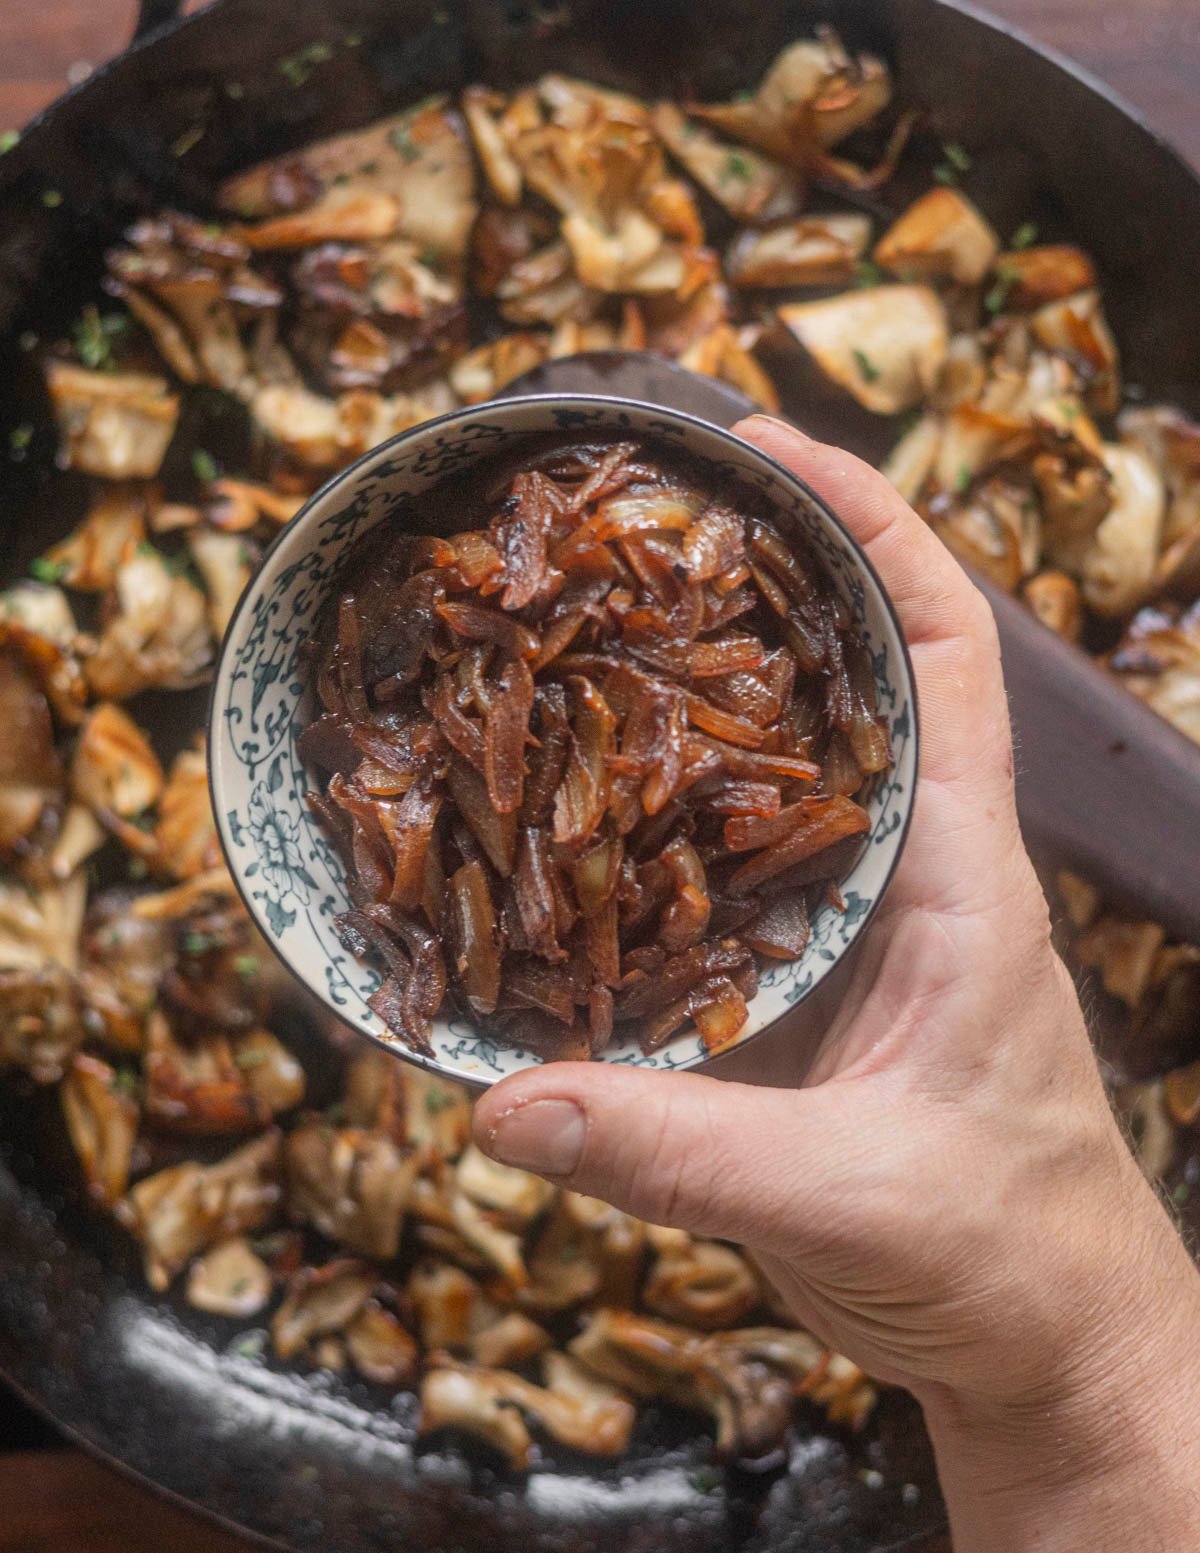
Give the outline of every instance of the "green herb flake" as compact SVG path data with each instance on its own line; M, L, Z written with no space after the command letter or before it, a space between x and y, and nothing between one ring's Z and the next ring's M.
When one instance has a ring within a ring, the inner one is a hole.
M753 89L741 89L733 94L730 100L734 103L741 104L747 104L756 101L757 97L757 92Z
M402 124L394 127L390 134L391 143L406 163L411 163L417 159L420 153L412 137L411 132L407 124Z
M992 315L997 315L1005 310L1009 302L1012 288L1012 282L1001 280L987 293L984 299L985 310Z
M116 363L113 357L113 343L127 332L130 324L129 316L121 313L100 313L95 305L88 304L71 330L74 351L81 364L91 370L116 370Z
M1176 1207L1183 1208L1191 1198L1191 1185L1186 1181L1181 1181L1174 1189L1172 1193L1172 1200Z
M955 491L959 496L964 494L970 489L975 475L969 465L962 465L955 478Z
M338 1101L327 1108L324 1114L324 1120L330 1127L338 1127L344 1124L348 1118L347 1108L344 1101Z
M345 34L342 41L344 46L351 49L361 47L363 43L363 38L361 34L357 32L350 32Z
M148 874L148 867L145 859L138 856L131 856L126 865L126 873L129 879L136 881L144 880Z
M236 1354L242 1358L253 1359L260 1357L264 1348L264 1335L260 1332L250 1332L237 1339L233 1346Z
M234 101L238 101L243 100L246 94L244 85L239 81L233 80L226 83L224 87L224 93L227 98Z
M882 285L886 279L881 267L872 260L861 260L856 267L856 285L861 289L868 289Z
M213 455L203 448L198 448L192 451L191 460L192 470L197 480L205 484L213 483L220 478L220 467Z
M853 348L853 355L860 374L864 381L869 384L873 384L879 381L882 375L881 371L861 348Z
M260 1066L267 1061L270 1055L268 1051L262 1048L250 1047L237 1052L234 1059L237 1066L243 1070L249 1070Z
M1022 224L1012 236L1010 246L1013 250L1020 251L1028 249L1037 243L1039 236L1039 228L1034 222L1027 222Z
M723 1486L725 1480L723 1471L719 1468L712 1466L703 1466L694 1470L689 1476L689 1484L697 1492L703 1494L711 1494Z
M945 186L957 186L959 177L952 167L947 164L943 163L934 168L933 177L938 184Z
M177 159L186 156L205 135L205 125L194 125L179 136L171 143L170 148L171 154Z
M34 330L26 330L21 333L18 340L19 347L23 353L27 354L36 349L39 343L39 337Z
M433 1087L428 1092L425 1098L425 1108L428 1115L434 1117L455 1105L455 1098L452 1093L439 1087Z
M60 582L67 571L66 562L54 562L45 557L36 557L30 564L29 568L30 574L35 580L47 584L56 584Z
M277 68L291 86L297 88L303 86L310 78L315 67L326 62L332 57L333 49L327 42L316 41L280 60Z
M9 437L9 446L12 453L19 458L24 456L32 441L34 434L34 429L31 423L22 423L11 430Z
M449 11L445 7L440 7L433 12L432 19L434 25L441 26L447 25L451 19Z
M239 1297L248 1292L250 1285L250 1281L248 1277L243 1276L235 1280L231 1286L231 1292L234 1297Z
M970 156L963 146L958 143L951 142L943 145L943 153L946 163L958 174L967 174L971 169L973 164Z
M111 1088L113 1092L124 1095L132 1099L137 1099L141 1093L141 1082L140 1075L134 1070L130 1068L123 1068L116 1071L111 1082Z
M259 957L253 954L242 954L235 957L232 963L236 974L246 979L252 978L258 974L261 964Z
M49 209L54 209L60 207L63 203L63 194L58 189L50 188L44 191L41 197L42 204Z
M736 151L730 153L726 159L725 168L728 176L746 182L752 181L754 174L753 165L746 155Z
M219 946L219 942L209 934L196 931L189 931L182 936L181 946L184 953L193 956L202 956Z
M15 129L8 129L0 133L0 155L5 155L14 149L19 143L21 139L21 132Z

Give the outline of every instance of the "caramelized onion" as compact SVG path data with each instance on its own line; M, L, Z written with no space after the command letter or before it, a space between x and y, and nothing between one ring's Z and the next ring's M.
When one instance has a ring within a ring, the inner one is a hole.
M345 862L354 909L338 921L345 943L384 972L370 1005L399 1038L424 1051L445 1005L484 1022L493 1038L543 1057L589 1056L630 1035L650 1051L691 1023L713 1051L738 1039L757 988L756 957L798 959L808 946L810 912L835 895L870 820L855 798L891 759L870 656L852 630L849 611L813 561L770 525L753 496L714 499L681 454L654 459L634 443L612 448L549 446L519 468L454 477L429 502L453 538L367 535L346 565L310 652L309 671L320 712L300 743L322 786L308 800ZM455 531L475 511L481 527Z

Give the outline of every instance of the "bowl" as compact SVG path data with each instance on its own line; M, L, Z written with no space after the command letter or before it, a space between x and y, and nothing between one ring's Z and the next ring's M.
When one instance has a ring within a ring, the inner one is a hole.
M895 762L863 800L873 822L856 861L840 882L844 910L826 903L813 915L811 941L800 959L766 964L737 1048L764 1032L810 997L860 938L877 910L901 857L913 809L918 761L917 703L911 664L895 610L867 557L832 511L786 468L730 433L676 411L625 400L589 396L545 395L495 402L430 421L380 445L319 490L277 538L235 612L225 638L210 711L209 770L220 839L234 880L265 939L287 967L342 1022L401 1057L461 1082L483 1087L541 1059L491 1040L485 1030L455 1017L434 1021L431 1057L403 1046L367 1005L381 978L342 946L334 919L350 906L342 865L303 800L312 781L298 753L297 739L309 720L300 656L347 550L376 524L390 521L449 476L487 460L513 457L525 440L563 432L593 441L639 439L703 459L715 487L742 486L766 495L778 527L814 552L849 608L873 659L880 710L889 727ZM632 1039L615 1039L598 1060L653 1069L691 1069L712 1058L693 1028L646 1055Z

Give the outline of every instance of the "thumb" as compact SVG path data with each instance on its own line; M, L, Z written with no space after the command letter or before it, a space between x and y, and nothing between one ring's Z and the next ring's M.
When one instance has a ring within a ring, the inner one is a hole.
M773 1091L689 1074L648 1072L596 1064L558 1063L544 1070L516 1075L493 1088L475 1105L474 1134L477 1145L496 1161L542 1175L583 1194L599 1197L641 1219L766 1250L797 1250L797 1230L820 1197L823 1125L815 1114L824 1107L821 1091Z

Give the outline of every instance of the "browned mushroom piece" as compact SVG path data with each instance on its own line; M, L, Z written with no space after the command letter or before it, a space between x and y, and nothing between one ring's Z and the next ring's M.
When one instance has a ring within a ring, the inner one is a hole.
M352 1363L363 1377L378 1384L396 1388L412 1382L418 1369L419 1351L417 1343L397 1316L375 1300L369 1300L345 1328L346 1348Z
M61 449L69 466L82 472L115 480L152 479L157 476L179 420L180 400L163 377L146 373L92 371L55 358L46 364L47 385L59 428Z
M112 1067L91 1055L77 1054L59 1092L66 1128L81 1165L90 1196L103 1208L113 1209L126 1192L140 1117L138 1104Z
M359 1261L344 1259L331 1262L321 1267L304 1267L290 1280L282 1303L271 1320L271 1334L274 1351L280 1359L286 1360L301 1354L315 1339L343 1335L364 1309L378 1281L378 1274L373 1268Z
M1109 664L1119 674L1129 688L1196 742L1200 743L1200 605L1193 605L1187 612L1175 607L1143 609L1134 617Z
M296 1222L308 1222L333 1241L363 1255L386 1260L396 1255L413 1184L420 1162L418 1155L403 1152L386 1136L345 1128L337 1129L322 1121L306 1121L287 1136L286 1151L288 1212Z
M194 1308L214 1314L243 1319L256 1315L266 1307L273 1293L273 1279L269 1268L244 1236L235 1236L214 1246L195 1260L189 1271L186 1284L186 1299Z

